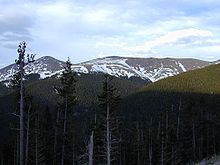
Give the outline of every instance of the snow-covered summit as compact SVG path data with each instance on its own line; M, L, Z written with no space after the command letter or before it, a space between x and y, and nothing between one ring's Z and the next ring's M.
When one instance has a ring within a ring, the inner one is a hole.
M186 71L204 67L210 64L209 62L193 59L179 59L165 58L161 59L155 58L128 58L112 56L112 57L100 58L85 62L80 64L82 65L88 69L88 72L102 72L118 77L127 77L129 78L133 76L135 77L139 77L145 80L150 80L154 82L166 77L173 76Z
M27 75L32 74L39 74L42 79L48 77L49 77L57 73L57 71L62 70L65 63L54 58L49 56L45 56L36 60L32 63L30 63L24 67L25 71L25 72ZM12 75L18 71L18 65L14 64L13 64L1 69L0 70L0 81L4 81L9 80L12 76Z
M122 57L113 56L111 57L99 58L78 64L74 64L73 67L74 71L87 74L92 73L106 73L118 77L125 77L129 78L134 77L138 77L144 80L150 80L154 82L167 77L176 75L180 73L195 69L204 67L209 65L213 63L194 59L183 59L165 58L161 59L155 58L134 58L126 57L128 58ZM38 59L34 62L25 66L25 70L26 74L39 74L41 78L49 77L57 74L61 74L64 66L65 62L61 61L49 56L45 56ZM0 70L0 81L9 80L12 76L17 70L17 65L13 64Z

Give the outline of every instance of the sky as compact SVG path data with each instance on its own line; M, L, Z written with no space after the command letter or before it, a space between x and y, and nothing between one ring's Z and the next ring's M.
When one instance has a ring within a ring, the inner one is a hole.
M16 49L21 41L27 41L27 48L26 52L36 54L36 58L44 56L52 56L65 62L69 56L72 63L78 63L101 57L112 56L137 57L151 57L162 58L166 57L185 58L194 58L211 61L220 59L220 0L9 0L0 0L0 68L8 65L14 62L18 55Z

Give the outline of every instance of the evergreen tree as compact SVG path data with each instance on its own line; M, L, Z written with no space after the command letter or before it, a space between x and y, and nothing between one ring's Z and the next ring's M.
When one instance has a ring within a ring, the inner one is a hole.
M114 160L113 156L115 156L117 148L116 148L118 141L117 137L114 136L114 134L117 128L116 123L116 115L115 117L116 111L115 113L116 106L115 108L116 105L119 101L120 96L116 89L116 87L115 89L111 83L111 82L113 78L108 75L105 75L105 79L103 83L103 88L102 92L99 96L100 106L104 108L102 109L105 109L103 117L105 124L104 122L105 132L105 147L107 165L110 165L112 160Z
M19 55L18 60L16 60L16 63L19 67L19 71L17 75L14 77L16 77L15 80L17 80L13 83L19 83L20 93L20 113L20 165L24 165L25 164L24 157L25 159L24 153L25 155L25 148L24 144L25 142L24 133L25 135L24 126L24 85L23 81L25 73L24 68L25 65L29 63L34 61L34 55L25 54L26 48L26 44L27 43L23 42L19 44L17 51Z
M62 72L61 79L61 87L57 87L55 88L59 94L62 98L62 105L61 103L63 110L63 127L62 140L61 159L61 165L64 165L65 163L65 156L67 152L66 152L67 134L68 128L69 116L71 113L71 109L73 105L74 105L76 101L76 97L75 93L76 93L75 87L76 81L76 73L72 71L71 65L72 67L72 65L69 59L66 62L66 66L64 66L64 71ZM73 146L72 144L71 146Z

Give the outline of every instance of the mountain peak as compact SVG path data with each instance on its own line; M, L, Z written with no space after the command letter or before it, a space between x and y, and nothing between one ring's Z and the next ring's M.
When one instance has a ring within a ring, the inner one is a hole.
M63 61L61 61L51 56L43 56L37 59L36 60L36 61L40 61L51 62L62 62L63 64Z
M55 57L49 56L43 56L37 59L40 60L58 60L54 58Z
M220 60L212 63L195 59L186 59L164 58L145 58L127 57L109 56L107 57L94 59L89 61L78 64L75 64L72 66L75 72L84 73L88 74L91 73L106 73L113 76L120 77L125 77L129 78L134 77L138 77L144 80L149 80L153 82L168 77L176 75L180 73L204 67L214 63L220 62ZM65 62L58 60L53 57L49 56L44 56L39 58L33 63L29 64L25 66L25 70L26 74L39 74L41 78L49 77L57 74L61 74L64 66ZM17 67L14 63L0 70L0 81L9 80L12 75L17 71Z
M57 71L62 70L65 63L54 58L50 56L44 56L37 59L32 63L30 63L24 67L26 75L27 74L39 74L41 78L44 78L49 77L55 74L56 74ZM10 79L11 79L12 75L18 71L18 67L15 63L4 68L0 69L0 81L6 81Z

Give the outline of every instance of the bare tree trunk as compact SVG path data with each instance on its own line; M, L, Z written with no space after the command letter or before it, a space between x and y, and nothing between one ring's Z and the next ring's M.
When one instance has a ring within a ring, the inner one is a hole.
M14 165L17 165L17 161L16 163L17 157L17 136L16 138L14 148Z
M212 130L213 142L213 153L215 157L216 154L216 144L215 131L214 126L212 126Z
M64 165L65 152L65 148L66 136L66 132L67 118L67 111L68 107L67 96L65 98L65 109L64 116L63 131L63 135L62 150L61 161L61 165Z
M149 132L149 165L152 165L152 118L151 118Z
M57 161L57 136L58 130L57 130L59 119L59 110L58 108L57 113L56 122L54 136L54 146L53 151L54 155L53 160L53 165L55 165Z
M110 123L109 119L110 121L109 116L109 112L110 106L109 108L109 103L107 103L107 108L106 121L106 125L107 129L106 127L107 131L106 133L107 147L107 165L110 165L111 163L111 155L110 146L111 148L110 141L110 126L109 121Z
M161 128L162 132L161 133L161 165L164 165L164 137L163 124L163 116L162 114Z
M110 105L109 101L110 101L109 89L110 91L109 86L109 77L106 78L107 88L107 98L106 113L106 141L107 145L106 147L107 151L106 155L107 153L106 157L107 155L107 165L110 165L111 163L111 151L110 136Z
M120 146L119 152L120 150L119 159L120 157L119 161L119 165L122 165L123 158L122 157L122 139L121 130L120 133L120 143L119 148Z
M174 145L172 145L172 154L171 158L172 162L172 165L175 165L175 156Z
M168 111L166 111L166 142L168 141L168 129L169 129L169 114L168 114ZM166 143L166 144L168 144Z
M23 70L24 64L23 57L20 57L20 76L21 80L20 81L20 165L24 165L24 93L23 80L24 68ZM21 56L24 55L23 53Z
M35 136L35 165L38 165L38 139L37 135L38 137L37 133Z
M94 145L93 136L94 132L92 130L92 133L90 137L89 148L89 165L93 165L93 155Z
M208 159L208 156L209 156L209 129L207 128L206 133L207 135L206 135L206 158ZM207 126L208 127L208 126Z
M164 165L164 139L162 134L162 138L161 151L161 165ZM163 130L162 133L163 135Z
M35 165L38 165L39 164L38 159L39 155L38 157L39 150L38 152L38 137L39 131L38 133L39 129L39 117L37 112L35 122Z
M177 133L176 131L177 142L179 140L179 136L180 122L181 109L182 105L182 98L180 98L179 108L178 113L177 126Z
M193 133L193 150L194 162L196 159L196 143L195 130L195 126L194 121L192 121ZM192 120L193 120L193 119L192 118Z
M204 158L203 157L203 131L202 133L200 143L201 147L200 145L200 159Z
M17 139L17 147L16 160L16 165L19 165L19 154L20 156L19 151L19 137L18 135L16 141Z
M0 160L1 158L1 165L4 165L4 159L2 151L0 154L1 156Z
M137 165L140 165L140 132L139 123L136 124L137 136Z
M75 144L73 144L72 149L73 150L72 157L72 165L75 165Z
M26 146L25 161L25 165L28 165L28 159L29 145L29 136L30 122L30 117L31 103L30 103L27 114L27 123L26 138Z
M157 136L157 140L159 140L160 135L160 131L161 127L160 129L161 125L159 120L158 127Z

